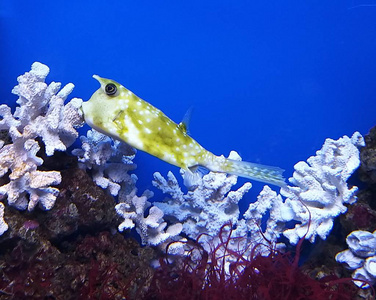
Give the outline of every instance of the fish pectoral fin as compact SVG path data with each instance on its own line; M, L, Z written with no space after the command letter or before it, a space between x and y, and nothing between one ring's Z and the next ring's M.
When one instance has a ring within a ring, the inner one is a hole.
M196 165L188 167L189 171L192 171L190 172L195 173L198 169L200 166L199 165Z
M209 173L208 169L200 165L196 165L194 166L188 167L185 172L183 177L184 179L184 184L188 189L189 190L194 190L201 183L203 176Z
M193 173L197 173L201 175L201 177L202 177L210 172L207 168L201 165L196 165L194 166L188 167L189 170Z
M113 123L116 119L118 119L120 115L122 112L123 111L119 111L112 120Z

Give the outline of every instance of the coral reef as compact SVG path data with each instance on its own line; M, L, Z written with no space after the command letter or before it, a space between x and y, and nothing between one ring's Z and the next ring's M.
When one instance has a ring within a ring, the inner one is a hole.
M82 100L77 98L64 105L64 101L74 88L73 84L69 84L60 90L61 84L53 82L48 85L44 82L50 68L36 61L32 66L30 72L18 77L18 85L11 91L19 97L17 101L18 106L13 116L8 105L0 105L0 130L7 131L12 142L5 145L5 141L1 141L0 158L0 177L4 177L0 190L2 197L7 196L8 204L22 210L27 209L31 212L38 203L43 209L48 210L53 207L59 190L54 185L61 183L61 174L56 171L42 171L37 169L44 163L38 154L40 150L40 142L43 141L46 154L51 157L56 150L64 151L74 142L78 135L74 127L80 126L83 121L80 109Z
M44 157L44 168L59 170L62 176L62 180L59 186L59 193L54 207L46 213L38 209L31 211L19 211L10 206L5 206L5 212L10 229L0 237L0 261L2 276L0 276L0 299L46 299L47 297L57 299L125 299L141 299L150 282L153 271L149 263L155 256L154 251L149 247L140 248L139 243L130 238L126 239L115 229L120 221L113 207L113 198L95 184L90 176L77 166L77 159L64 153L58 153L51 157Z
M116 196L119 203L115 207L116 211L124 220L118 227L120 232L130 229L135 228L141 239L142 244L147 245L160 245L164 243L169 239L178 235L181 231L181 224L175 224L166 228L167 224L163 219L163 212L154 206L147 211L151 204L147 199L152 197L153 193L147 190L139 198L136 194L137 190L135 186L137 179L136 175L132 174L128 174L128 171L135 169L136 165L132 161L136 152L132 147L122 142L114 140L94 130L89 130L86 137L82 136L80 137L82 144L81 149L75 149L71 152L78 157L80 168L88 170L91 174L94 182L103 189L107 189L111 195ZM147 218L144 214L148 214Z
M12 91L19 96L15 113L6 105L0 105L0 261L2 275L0 279L0 299L164 299L168 298L199 299L261 298L266 299L313 298L350 299L353 289L344 283L352 283L352 279L329 280L333 272L320 270L317 264L303 273L298 265L300 252L304 238L314 242L317 235L325 240L333 226L333 219L347 209L346 205L355 203L357 187L348 187L347 180L359 164L359 153L357 148L363 145L362 135L356 133L350 138L345 136L337 141L327 139L322 149L306 161L298 163L288 186L282 188L279 194L266 185L241 218L238 203L251 187L250 182L233 191L238 176L210 172L192 183L185 172L180 171L188 192L183 192L173 174L169 172L166 179L159 173L155 173L153 185L171 196L163 202L151 203L152 192L146 190L138 197L136 185L137 177L129 172L137 166L132 162L136 151L126 144L112 139L94 130L89 130L86 136L81 136L82 148L73 150L74 157L65 152L78 136L75 128L82 124L81 99L74 99L64 106L64 102L74 86L70 83L62 89L59 83L45 83L49 68L39 63L34 63L31 70L18 78L19 83ZM371 188L360 194L363 202L350 206L347 223L354 221L369 229L376 218L374 207L374 161L375 130L366 137L367 147L362 152L362 173ZM347 259L348 264L357 269L357 279L368 279L372 285L375 275L375 233L350 234L348 241L352 259ZM116 229L122 232L134 229L141 238L142 248L129 235L123 236ZM297 244L295 258L286 250ZM291 245L280 244L282 235L288 238ZM236 152L231 152L229 159L242 160ZM150 266L158 259L160 268L154 269ZM335 274L343 275L338 269L345 270L338 264ZM160 257L160 249L165 250L166 256Z
M355 270L352 274L353 279L355 284L360 287L368 288L370 283L372 285L376 283L376 230L372 233L366 231L359 230L351 232L347 237L346 242L349 248L349 249L338 253L336 256L336 260L341 263L344 263L349 270ZM364 282L365 281L369 282L369 284Z
M156 271L145 299L161 300L166 299L213 299L284 299L288 300L293 299L354 299L357 289L351 283L351 279L339 279L334 276L329 276L316 280L309 277L299 269L298 264L302 239L298 245L296 254L293 258L292 253L282 253L273 249L267 256L256 255L256 248L251 249L251 256L246 256L240 250L235 251L228 246L234 243L230 240L236 240L240 238L231 236L232 231L228 224L220 229L219 236L225 235L217 246L209 252L205 251L198 242L188 244L191 250L179 261L172 261L168 258L160 258L160 266ZM230 269L229 277L223 268L222 259L229 254L237 258Z
M276 243L278 238L283 233L293 245L303 236L313 242L318 234L323 240L327 237L333 225L333 218L346 211L346 203L353 204L356 200L355 194L358 187L348 188L346 181L359 165L359 152L357 148L364 144L362 136L357 132L350 138L346 136L336 141L331 139L326 140L321 150L304 162L300 162L295 165L295 171L290 181L294 185L281 188L281 196L266 186L258 197L256 202L250 204L242 219L239 220L238 202L250 188L251 184L247 183L237 191L230 191L231 187L236 183L237 177L211 172L203 177L196 187L184 196L175 177L170 172L166 181L159 173L155 174L153 184L171 197L163 203L153 203L164 212L165 218L173 222L178 221L183 224L183 233L195 239L202 233L214 236L218 233L219 228L230 221L235 227L234 236L247 236L249 240L241 247L247 247L260 243L266 239L271 243ZM262 230L262 220L265 215L269 215L266 224L266 228ZM268 246L258 248L261 253L268 254ZM285 224L289 221L295 221L295 228L290 228ZM232 159L241 159L233 151L230 155ZM239 248L239 244L234 244L235 248ZM288 198L283 200L282 195Z
M357 195L358 199L356 203L350 206L347 213L341 216L340 221L342 228L343 236L348 236L346 240L349 249L340 252L336 257L337 261L343 262L348 270L353 270L352 274L353 278L366 280L373 284L375 283L375 272L369 268L370 264L365 263L368 258L358 254L354 245L354 241L356 241L355 246L360 247L365 243L374 240L374 234L370 233L375 230L376 214L376 178L374 173L376 169L376 162L375 158L376 148L376 125L370 131L364 138L366 145L360 151L361 164L358 173L361 180L365 182L365 186L361 189ZM359 281L353 281L359 286L367 287L370 286ZM369 253L369 260L373 262L374 260L372 253ZM345 248L345 245L342 246L340 250ZM357 261L358 265L353 263Z

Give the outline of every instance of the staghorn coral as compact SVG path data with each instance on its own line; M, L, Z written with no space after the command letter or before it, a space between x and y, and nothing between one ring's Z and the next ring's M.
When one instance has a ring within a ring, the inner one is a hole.
M44 82L50 68L36 61L32 66L30 72L18 77L18 85L11 91L19 97L17 101L18 106L13 116L8 105L0 105L0 130L7 130L12 142L6 144L2 140L0 144L0 177L8 177L0 188L0 193L7 196L8 203L18 209L32 211L38 203L42 208L48 210L53 207L59 189L50 186L60 184L62 175L56 171L41 171L37 169L43 164L43 159L36 155L40 149L39 138L44 142L46 155L51 156L57 150L64 151L74 142L78 135L74 127L80 127L83 121L80 107L83 100L75 98L64 106L64 101L74 88L73 84L68 84L60 90L61 84L53 82L48 85Z

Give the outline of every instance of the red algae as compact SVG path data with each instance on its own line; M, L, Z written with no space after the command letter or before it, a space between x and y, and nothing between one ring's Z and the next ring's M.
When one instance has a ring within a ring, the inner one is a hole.
M194 299L201 300L242 299L285 300L298 299L311 300L324 299L339 300L354 299L358 290L352 282L351 278L339 279L334 275L325 277L319 280L315 280L302 272L298 265L304 236L298 243L295 255L289 252L283 253L271 247L269 255L265 256L256 254L258 245L253 248L249 257L244 257L243 253L231 250L228 246L230 241L236 239L231 237L231 225L225 225L221 228L220 237L220 244L208 254L199 243L191 243L191 252L179 262L171 262L166 258L160 258L160 267L156 270L150 287L145 299L161 300L166 299L189 300ZM230 264L229 272L225 273L224 260L227 255L235 257L235 262ZM230 227L230 233L225 240L221 237L226 226Z

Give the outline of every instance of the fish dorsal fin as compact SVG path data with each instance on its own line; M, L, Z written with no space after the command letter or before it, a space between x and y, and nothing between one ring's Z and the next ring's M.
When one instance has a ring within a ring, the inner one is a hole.
M189 134L189 124L190 122L193 109L193 107L190 107L185 114L183 118L182 122L179 123L178 126L181 131L187 134Z

